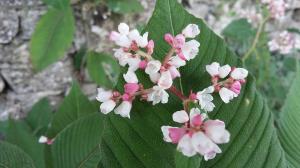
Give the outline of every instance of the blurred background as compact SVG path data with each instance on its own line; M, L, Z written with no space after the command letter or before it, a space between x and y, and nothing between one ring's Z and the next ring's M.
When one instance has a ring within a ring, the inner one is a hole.
M14 118L20 118L24 117L34 104L43 97L48 97L51 104L55 107L69 91L73 79L78 80L84 93L90 97L91 99L95 97L97 84L91 80L86 69L79 63L83 56L86 50L95 50L99 52L104 52L112 54L113 44L108 42L108 35L111 30L115 29L120 22L125 22L132 26L136 26L142 29L149 19L154 8L155 0L129 0L125 1L115 0L71 0L72 7L74 14L76 25L76 29L72 45L67 51L63 58L39 72L33 72L29 50L31 37L35 29L35 25L43 14L47 11L47 7L42 0L0 0L0 120L6 120L10 115ZM256 28L255 22L240 25L239 32L229 32L225 30L234 21L243 18L249 19L255 13L260 2L255 0L182 0L181 2L189 12L198 17L203 18L212 29L226 40L231 48L239 55L243 55L249 47L253 38L253 34L247 36L247 32L250 27ZM279 111L291 82L294 77L296 57L299 57L299 52L285 55L268 52L262 56L250 59L246 63L251 72L257 77L257 84L259 88L265 96L271 98L267 100L272 111ZM299 34L300 20L300 0L287 0L286 14L282 19L274 21L269 21L266 25L266 32L265 36L267 41L273 36L284 30L290 30ZM246 36L246 38L237 38L236 36ZM264 83L271 80L272 85ZM258 55L265 52L259 51ZM261 63L264 66L258 67ZM258 65L256 61L261 62ZM230 26L238 26L234 24ZM246 35L242 33L246 31Z

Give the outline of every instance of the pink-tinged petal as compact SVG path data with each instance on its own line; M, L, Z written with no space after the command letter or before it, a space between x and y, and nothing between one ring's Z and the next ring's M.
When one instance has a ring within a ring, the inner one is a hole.
M170 74L171 72L172 79L174 79L181 76L180 73L175 66L173 66L169 67Z
M169 34L165 34L164 36L164 40L170 45L173 46L174 41L174 37L172 35L168 33Z
M147 49L147 53L151 55L153 53L154 49L154 41L152 40L150 40L147 45L146 47Z
M230 138L230 134L225 128L225 123L223 121L217 120L208 120L206 121L205 121L203 125L204 125L205 134L213 141L218 144L227 143L229 142Z
M173 83L172 77L170 72L169 71L165 71L163 72L162 72L160 77L158 81L158 86L159 86L164 89L167 89L171 87Z
M135 83L128 83L124 85L124 87L125 93L132 94L133 94L139 90L139 84Z
M184 61L186 61L187 60L182 51L181 50L177 50L176 52L179 58L183 60Z
M192 118L192 125L198 127L196 126L201 126L202 124L202 120L203 122L202 116L199 114L195 116Z
M206 160L211 159L214 157L216 153L221 153L221 149L208 137L202 132L198 132L194 134L193 133L192 140L192 144L195 150L199 153L204 156Z
M185 135L185 129L181 128L169 128L169 136L172 141L172 143L176 144L177 143L178 143L181 138Z
M200 35L200 32L199 27L195 24L190 24L186 26L182 32L183 35L188 38L195 38L199 33Z
M241 83L239 81L236 81L230 86L230 90L236 93L236 94L240 94L241 88Z
M246 69L242 68L234 68L234 70L230 73L232 74L230 74L233 79L237 80L241 80L245 79L248 75L248 71Z
M147 61L146 60L142 60L141 62L140 60L139 67L140 69L144 70L147 66Z
M186 111L182 110L180 111L178 111L174 113L173 112L172 119L173 117L173 121L180 123L184 123L188 121L189 121L189 116Z
M185 42L185 39L184 35L180 34L176 35L176 36L174 40L174 48L179 49L180 49L184 46Z
M112 41L116 41L120 36L120 34L118 32L114 31L112 31L109 36L109 39Z
M183 153L183 155L190 157L195 155L198 152L196 152L194 147L193 146L191 137L187 134L185 135L179 140L177 148L178 150L179 151Z

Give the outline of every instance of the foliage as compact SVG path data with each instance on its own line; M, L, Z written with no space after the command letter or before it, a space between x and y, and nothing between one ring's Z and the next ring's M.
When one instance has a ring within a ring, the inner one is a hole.
M136 101L131 114L131 119L122 118L114 114L104 115L97 113L99 104L92 102L81 92L79 84L74 82L71 90L52 117L51 107L45 99L37 103L29 114L24 120L16 121L10 120L8 126L4 125L0 131L4 130L5 140L11 143L0 142L0 164L9 167L58 167L70 168L77 167L196 167L271 167L285 167L290 166L299 167L299 135L297 131L299 126L299 87L299 73L295 80L287 99L282 113L278 119L278 125L279 139L274 124L274 120L263 98L256 89L256 83L263 92L268 83L262 82L266 75L261 73L267 70L261 70L262 64L271 64L270 53L263 44L265 40L263 34L256 50L256 57L251 57L245 62L258 78L257 82L251 74L240 96L232 103L225 106L217 96L216 110L209 114L211 118L220 119L226 122L232 138L229 143L221 146L223 152L213 160L205 161L198 157L186 158L176 151L174 145L163 142L160 127L167 124L172 124L172 113L181 108L181 102L174 96L170 96L170 104L166 105L152 106L148 103ZM162 37L165 33L178 34L189 23L197 24L201 30L201 35L195 39L201 43L200 52L185 68L181 69L183 89L186 94L191 90L199 90L208 85L210 78L204 71L205 65L209 64L214 61L240 67L242 63L227 46L224 41L205 25L204 21L191 15L175 0L157 0L155 11L144 31L149 33L150 38L155 41L155 48L154 55L155 59L162 60L169 48ZM113 67L112 73L118 76L119 71L114 62L108 55L90 52L87 57L87 68L92 79L98 84L110 87L116 84L106 79L110 79L105 71L108 68L103 66L103 62L107 63ZM224 35L235 44L232 48L242 44L250 47L249 43L254 37L256 30L249 27L245 20L237 20L224 30ZM70 36L66 35L67 40L57 48L49 50L50 58L43 63L38 62L46 58L37 56L39 52L44 53L41 47L34 45L31 53L38 53L32 62L39 71L59 58L61 54L52 55L52 53L62 53L67 43L71 43ZM31 45L40 43L47 47L52 45L45 45L45 39L41 39L39 33L43 34L44 27L43 20L54 20L52 16L57 16L55 10L60 13L71 12L71 8L67 7L63 12L52 7L40 22ZM62 39L64 24L74 22L69 20L60 27L56 29L51 25L45 29L52 31L55 39ZM50 145L44 145L38 144L38 137L45 134L54 142ZM143 73L139 71L138 76L145 79L141 81L144 86L151 86L151 82L146 79ZM236 37L234 32L242 30L243 37ZM122 88L124 81L120 79L115 87ZM276 74L271 74L270 81L274 81ZM45 0L49 4L59 8L56 4ZM48 44L57 44L52 39ZM247 51L243 50L235 53L244 53ZM274 91L279 88L275 84ZM175 85L180 85L178 80ZM73 17L71 13L67 17ZM272 69L268 71L276 72Z

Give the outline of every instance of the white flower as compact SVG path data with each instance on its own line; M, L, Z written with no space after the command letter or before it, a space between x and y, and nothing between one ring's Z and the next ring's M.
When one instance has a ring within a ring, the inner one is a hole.
M173 82L171 74L169 71L166 71L162 72L160 77L158 81L158 86L159 86L164 89L169 89L171 87Z
M125 23L120 23L118 26L118 31L121 33L119 34L126 35L129 33L129 26Z
M104 90L103 88L99 88L97 89L98 93L96 97L96 101L97 100L100 102L104 102L112 98L113 96L113 94L111 90Z
M135 73L129 70L128 70L126 74L123 74L124 80L128 83L138 83L138 79Z
M195 38L198 34L199 36L200 32L199 27L195 24L191 24L187 25L183 30L182 33L185 37L190 38Z
M48 139L47 137L43 136L41 136L38 141L40 143L47 143Z
M195 155L196 153L194 146L193 146L191 137L187 134L183 136L180 140L178 144L177 149L181 152L186 156L190 157Z
M106 100L108 101L104 101L100 106L100 110L103 114L107 114L112 111L115 107L116 106L116 102L112 100Z
M212 77L214 76L218 76L222 78L224 78L230 73L231 69L232 68L228 65L225 65L221 67L220 68L220 64L216 62L211 63L213 64L207 65L206 66L206 70Z
M123 117L131 118L130 117L130 112L132 107L132 103L128 101L123 101L114 111L115 113L121 115Z
M199 104L201 107L201 109L203 109L208 112L213 111L213 110L215 106L212 101L213 101L213 96L210 94L214 92L214 88L215 87L211 86L207 88L206 88L200 92L197 93L197 99L199 100Z
M148 97L147 99L148 101L152 101L153 102L153 106L154 105L160 102L164 104L168 102L168 98L169 96L167 92L162 88L158 86L154 86L152 91L149 93L147 97Z
M186 63L187 62L183 60L178 56L174 56L172 57L171 57L168 63L169 64L172 66L176 66L174 67L178 68L185 65Z
M136 57L137 58L129 58L127 59L127 63L129 67L128 70L132 71L136 71L139 67L139 63L141 62L141 59Z
M218 144L228 143L230 139L230 134L225 128L225 123L223 121L217 120L207 120L204 124L205 134L213 141Z
M168 69L169 73L170 72L172 79L174 79L181 76L179 70L174 66L170 66Z
M115 53L114 51L114 57L118 59L119 63L121 66L125 66L128 62L128 59L131 58L131 53L125 52L124 52L122 48L118 49L114 49Z
M198 132L194 134L193 135L191 139L192 139L192 143L194 150L204 156L204 158L206 161L215 157L217 153L221 153L222 152L220 148L209 138L202 132Z
M236 93L224 87L222 87L219 92L219 94L223 102L228 103L229 103L229 101L233 99L233 98L238 96Z
M160 77L160 73L158 72L156 73L152 73L149 75L150 79L153 83L157 83Z
M147 32L142 35L144 36L140 36L137 40L136 42L139 47L144 48L147 46L148 42L148 32Z
M189 116L186 111L182 110L180 111L178 111L174 113L173 112L172 119L173 117L173 121L180 123L184 123L188 121L189 121Z
M279 51L279 53L283 54L287 54L291 53L293 49L298 48L299 48L299 39L297 39L295 35L292 34L287 31L284 31L279 34L280 35L275 36L272 40L268 42L269 50L272 51Z
M157 60L152 60L148 62L146 67L145 72L146 73L150 75L151 74L156 73L160 70L161 66L161 62Z
M194 59L198 53L199 51L200 44L199 42L195 40L192 40L187 42L183 45L182 49L182 53L186 60Z
M235 68L231 73L230 75L233 79L238 80L244 80L248 75L248 71L246 69L242 68Z

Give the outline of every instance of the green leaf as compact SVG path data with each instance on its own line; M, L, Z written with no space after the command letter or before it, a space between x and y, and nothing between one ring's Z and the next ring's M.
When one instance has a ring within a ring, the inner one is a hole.
M45 167L44 159L43 154L43 145L38 143L38 138L34 136L34 135L29 127L25 122L21 121L15 121L11 119L10 118L9 125L7 132L6 141L15 145L16 145L29 155L34 161L36 167L42 168Z
M94 113L96 114L91 114L81 118L69 125L57 135L54 142L51 146L52 154L53 167L58 168L70 168L89 167L93 168L97 166L101 158L100 155L100 148L101 138L103 126L102 118L99 113Z
M79 48L81 49L77 52L76 53L74 56L73 60L74 68L78 71L80 71L82 67L82 63L83 65L85 58L86 60L87 50L85 47L81 47L83 48Z
M108 6L113 12L121 14L132 13L139 12L143 11L143 7L139 1L137 0L107 0L107 4Z
M214 112L210 114L210 117L225 121L227 128L231 134L231 138L228 144L220 145L223 152L214 159L209 161L201 160L201 167L209 168L256 167L268 168L279 167L286 167L286 162L282 148L277 137L276 131L273 125L274 120L263 99L256 91L254 78L250 74L239 97L234 99L230 104L223 104L217 94L215 97L216 101L216 107ZM182 109L181 102L170 93L169 103L165 105L152 106L150 103L135 101L131 113L131 119L125 119L111 113L106 119L103 145L106 152L102 162L103 167L115 167L120 164L120 167L176 167L175 154L176 146L169 143L164 142L160 127L163 125L175 125L172 121L172 113ZM181 70L183 86L185 94L189 94L190 90L196 91L201 90L210 85L210 77L205 71L205 65L209 64L215 61L233 66L242 66L241 63L234 54L226 46L225 42L205 25L203 21L191 15L175 0L157 0L155 11L145 30L149 32L149 37L155 41L155 50L154 55L155 59L162 60L170 48L170 47L163 39L165 33L179 34L184 27L191 23L198 24L201 30L201 35L196 38L201 44L200 51L196 58L192 60ZM149 86L149 80L140 80L144 85ZM139 76L146 78L145 74L139 72ZM114 158L116 162L112 164L110 158ZM119 83L118 88L122 88L122 83Z
M69 7L70 1L71 0L42 0L44 3L55 8L60 9L64 9L68 7Z
M33 161L26 153L16 146L8 143L6 142L0 141L0 167L7 168L35 168Z
M74 19L72 9L69 7L63 10L58 10L53 8L49 9L47 13L41 18L37 25L34 33L31 40L30 50L32 63L34 68L39 71L58 60L59 58L63 57L66 50L70 46L73 39L74 29L75 31L74 23Z
M282 111L280 114L280 120L278 121L279 133L279 138L286 153L286 158L289 162L291 167L295 168L300 167L300 146L299 142L300 138L300 103L299 105L300 99L300 87L299 89L300 81L300 71L296 72L296 76L285 101Z
M175 162L176 168L191 168L195 167L196 168L200 167L201 158L199 156L187 157L183 155L181 154L183 153L177 152L176 151L175 158Z
M255 35L255 31L252 27L252 25L246 20L248 19L238 19L233 21L228 25L225 28L222 33L225 37L234 39L241 42L246 41L253 37Z
M45 98L43 99L42 99L34 105L29 113L25 119L28 124L31 128L34 134L38 136L42 135L45 133L52 118L52 110L49 104L49 101Z
M103 53L89 52L87 59L87 67L89 74L94 81L98 84L102 86L104 86L108 88L111 88L115 86L118 80L120 69L119 65L115 59L111 56Z
M95 107L81 91L79 85L75 82L74 82L71 90L67 97L65 98L55 114L54 113L53 119L51 123L51 126L48 132L48 136L52 138L53 137L62 130L70 124L81 117L82 117L87 115L99 111Z

